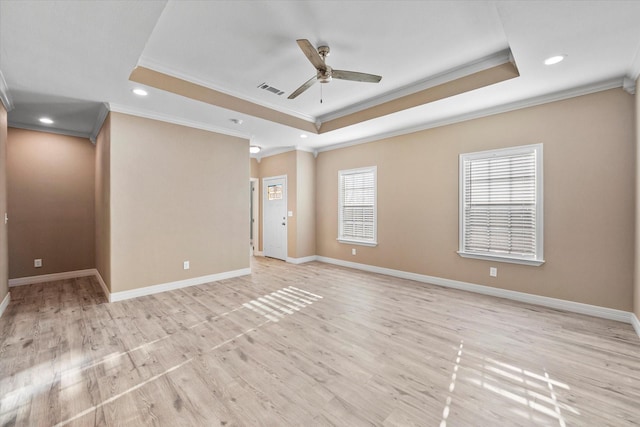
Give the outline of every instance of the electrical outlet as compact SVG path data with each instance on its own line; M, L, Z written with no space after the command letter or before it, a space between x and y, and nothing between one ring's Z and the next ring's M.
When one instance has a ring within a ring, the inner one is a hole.
M495 267L490 267L490 273L489 273L491 277L497 277L497 268Z
M352 248L352 255L356 255L356 248Z
M186 270L190 269L190 262L188 261L184 261L183 264L183 269Z
M38 268L42 267L42 259L34 259L34 267Z

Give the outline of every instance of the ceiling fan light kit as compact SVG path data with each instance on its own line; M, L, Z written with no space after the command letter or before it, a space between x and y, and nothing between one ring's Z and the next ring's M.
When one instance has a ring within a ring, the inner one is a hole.
M381 76L365 73L342 70L335 70L326 63L326 58L330 52L329 46L321 46L316 49L307 39L298 39L297 43L307 58L316 69L316 76L310 79L288 96L288 99L294 99L309 88L317 81L321 83L329 83L334 78L343 80L363 82L376 83L380 82Z

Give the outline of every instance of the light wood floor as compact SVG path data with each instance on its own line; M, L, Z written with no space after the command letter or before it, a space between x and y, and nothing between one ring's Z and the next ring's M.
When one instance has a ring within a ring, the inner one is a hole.
M0 426L46 425L281 426L293 425L380 426L640 426L640 341L630 325L316 263L297 266L270 259L254 259L252 275L106 305L95 278L84 278L11 288L12 302L0 321Z

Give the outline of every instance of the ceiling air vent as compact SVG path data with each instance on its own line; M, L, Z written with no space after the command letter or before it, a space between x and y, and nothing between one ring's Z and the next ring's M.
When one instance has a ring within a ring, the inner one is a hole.
M264 90L268 91L277 95L281 95L284 94L284 91L282 91L276 88L271 86L264 82L257 86L257 87Z

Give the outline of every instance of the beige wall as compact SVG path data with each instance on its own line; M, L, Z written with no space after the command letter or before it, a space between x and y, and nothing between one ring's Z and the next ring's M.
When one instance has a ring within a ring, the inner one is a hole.
M635 178L634 99L620 89L616 89L351 147L320 153L317 159L317 255L422 274L630 311L633 307L634 236L634 184ZM457 255L458 243L458 155L462 153L534 143L544 143L544 207L545 265L535 267L462 258ZM355 246L337 243L337 170L377 165L378 193L378 247L357 246L357 255L352 257L350 250ZM489 266L498 266L498 277L489 277Z
M111 290L111 270L110 219L110 135L111 127L109 114L106 119L96 139L95 172L95 255L96 268L100 274L108 289Z
M7 164L6 160L7 148L7 112L2 102L0 102L0 302L1 304L8 293L8 225L5 225L4 216L7 211Z
M8 224L9 242L9 278L16 278L95 268L94 219L94 199L95 147L88 139L28 130L9 128L7 141L8 205L10 220ZM41 268L34 268L34 261L38 257L44 262Z
M247 159L249 140L112 112L110 141L111 259L111 291L116 292L242 269L249 267L249 206L248 191L250 168ZM183 270L183 260L191 263L190 270Z
M262 158L259 166L260 180L260 212L259 216L260 224L260 237L259 241L260 251L263 251L263 214L262 209L263 205L262 200L263 193L262 182L264 178L285 175L287 176L287 210L293 212L293 217L288 217L287 228L287 253L288 257L296 258L297 248L297 221L298 217L297 206L297 156L296 151L290 151L276 155Z
M254 178L258 178L260 175L259 169L259 165L258 161L254 158L250 158L250 177Z
M635 203L635 264L634 287L634 311L636 316L640 319L640 77L636 81L635 106L635 136L636 162Z
M296 158L297 184L296 188L297 194L296 201L297 209L296 252L295 256L299 258L316 255L316 206L315 202L316 192L316 176L315 159L312 153L301 151L296 151Z

